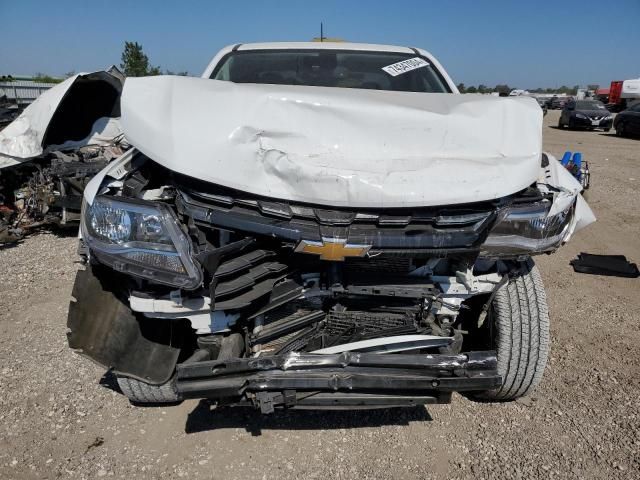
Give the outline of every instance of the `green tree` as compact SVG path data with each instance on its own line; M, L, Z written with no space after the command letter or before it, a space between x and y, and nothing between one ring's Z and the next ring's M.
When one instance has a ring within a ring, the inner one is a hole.
M457 87L460 93L465 93L466 90L465 87L464 83L461 83L457 85Z
M125 41L125 46L121 58L121 62L120 66L126 76L139 77L139 76L158 75L162 74L159 66L150 66L149 59L147 55L143 51L142 46L136 42L131 42Z
M31 79L36 82L49 83L59 83L63 80L62 79L53 77L47 74L46 74L39 72L35 74L35 76Z
M477 93L477 90L475 86L471 86L466 89L465 93Z

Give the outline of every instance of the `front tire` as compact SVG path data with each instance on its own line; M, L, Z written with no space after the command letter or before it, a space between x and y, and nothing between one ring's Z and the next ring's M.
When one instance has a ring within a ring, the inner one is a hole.
M493 336L492 341L497 346L498 372L503 377L503 385L498 389L479 393L474 397L486 400L509 401L527 395L532 392L542 379L550 348L549 319L546 297L541 275L530 258L524 266L525 271L511 280L498 291L491 305L492 309L491 327Z
M176 403L182 401L177 392L174 377L164 384L158 385L152 385L133 378L121 376L117 376L117 382L122 392L129 400L133 405L156 404Z
M616 128L616 135L620 137L624 137L625 136L624 123L622 122L620 122Z

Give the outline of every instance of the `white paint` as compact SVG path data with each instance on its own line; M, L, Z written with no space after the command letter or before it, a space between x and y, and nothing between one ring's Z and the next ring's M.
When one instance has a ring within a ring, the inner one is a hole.
M443 293L443 299L448 300L456 296L460 296L463 300L472 296L493 291L502 278L502 274L494 273L479 275L474 275L470 273L467 280L468 285L463 282L459 281L459 275L453 276L432 276L432 281L435 282Z
M555 191L553 203L548 215L553 216L565 210L575 202L575 208L573 217L564 237L563 242L569 241L573 234L596 221L595 215L580 193L583 190L581 185L556 158L551 155L547 154L549 161L549 166L545 168L541 168L538 181L539 188L543 189L548 185L559 191Z
M93 200L100 190L100 189L107 178L118 180L122 179L128 172L128 167L135 152L137 151L134 149L130 149L121 156L111 162L90 180L83 193L84 200L90 205L93 203Z
M620 98L640 98L640 78L636 79L623 80Z
M240 314L227 314L223 311L217 311L211 312L207 312L187 314L151 313L143 313L145 317L149 318L164 319L185 319L189 321L193 330L199 335L206 334L212 334L226 332L230 331L230 327L233 326L240 317Z
M503 197L525 188L537 179L540 162L542 113L534 99L526 98L499 98L477 95L434 94L297 86L243 84L195 78L160 76L127 79L121 99L122 121L127 140L153 160L174 171L212 183L272 198L336 206L361 207L404 207L467 203Z
M47 150L56 150L75 149L90 145L104 146L113 144L114 140L122 136L122 131L119 120L115 118L100 118L95 121L90 132L84 139L65 142L61 145L43 145L43 140L51 121L59 106L78 78L91 77L92 79L114 81L117 77L107 72L94 72L90 74L78 74L45 91L33 102L10 124L0 132L0 169L28 161L43 154Z
M43 153L42 140L50 121L62 99L79 75L75 75L65 80L59 84L45 91L33 102L10 124L0 132L0 168L17 164L22 160L38 156Z
M176 301L169 296L158 298L149 298L132 295L129 298L130 307L134 311L144 313L160 313L181 315L195 313L210 312L210 299L207 297L188 298L180 301Z
M309 353L320 354L332 354L350 351L366 350L368 351L374 347L380 350L372 353L389 353L426 348L433 346L434 341L441 341L452 337L445 337L429 335L400 335L359 341L334 346L316 350Z
M80 148L86 146L105 146L112 145L116 139L123 136L123 133L119 118L101 117L94 122L90 132L85 138L76 141L72 140L67 141L59 145L51 145L46 148L49 150L71 150Z
M189 320L193 329L199 334L218 333L228 331L230 326L234 325L240 317L239 313L228 314L224 311L210 311L210 298L202 296L186 298L166 296L161 298L148 298L131 295L128 300L132 310L144 314L147 318L166 319L179 319L183 318Z

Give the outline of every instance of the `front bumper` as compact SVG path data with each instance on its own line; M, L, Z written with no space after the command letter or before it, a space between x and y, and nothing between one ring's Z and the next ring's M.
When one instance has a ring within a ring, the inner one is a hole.
M176 387L182 398L207 398L221 400L228 404L237 405L253 404L264 413L270 413L278 406L293 408L369 408L412 405L430 403L449 403L452 391L482 391L501 387L502 379L497 372L497 359L494 350L461 354L388 354L346 353L330 355L292 353L278 356L178 364Z
M613 123L613 119L603 120L596 120L597 124L593 124L594 120L590 119L582 119L574 116L571 120L574 127L579 128L591 128L610 129Z

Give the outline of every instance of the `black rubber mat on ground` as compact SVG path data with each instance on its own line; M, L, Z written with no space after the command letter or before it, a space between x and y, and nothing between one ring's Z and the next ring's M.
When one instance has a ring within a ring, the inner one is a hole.
M640 274L637 265L628 261L624 255L597 255L585 253L580 253L577 258L570 262L576 272L599 275L624 277L631 278L637 278Z

